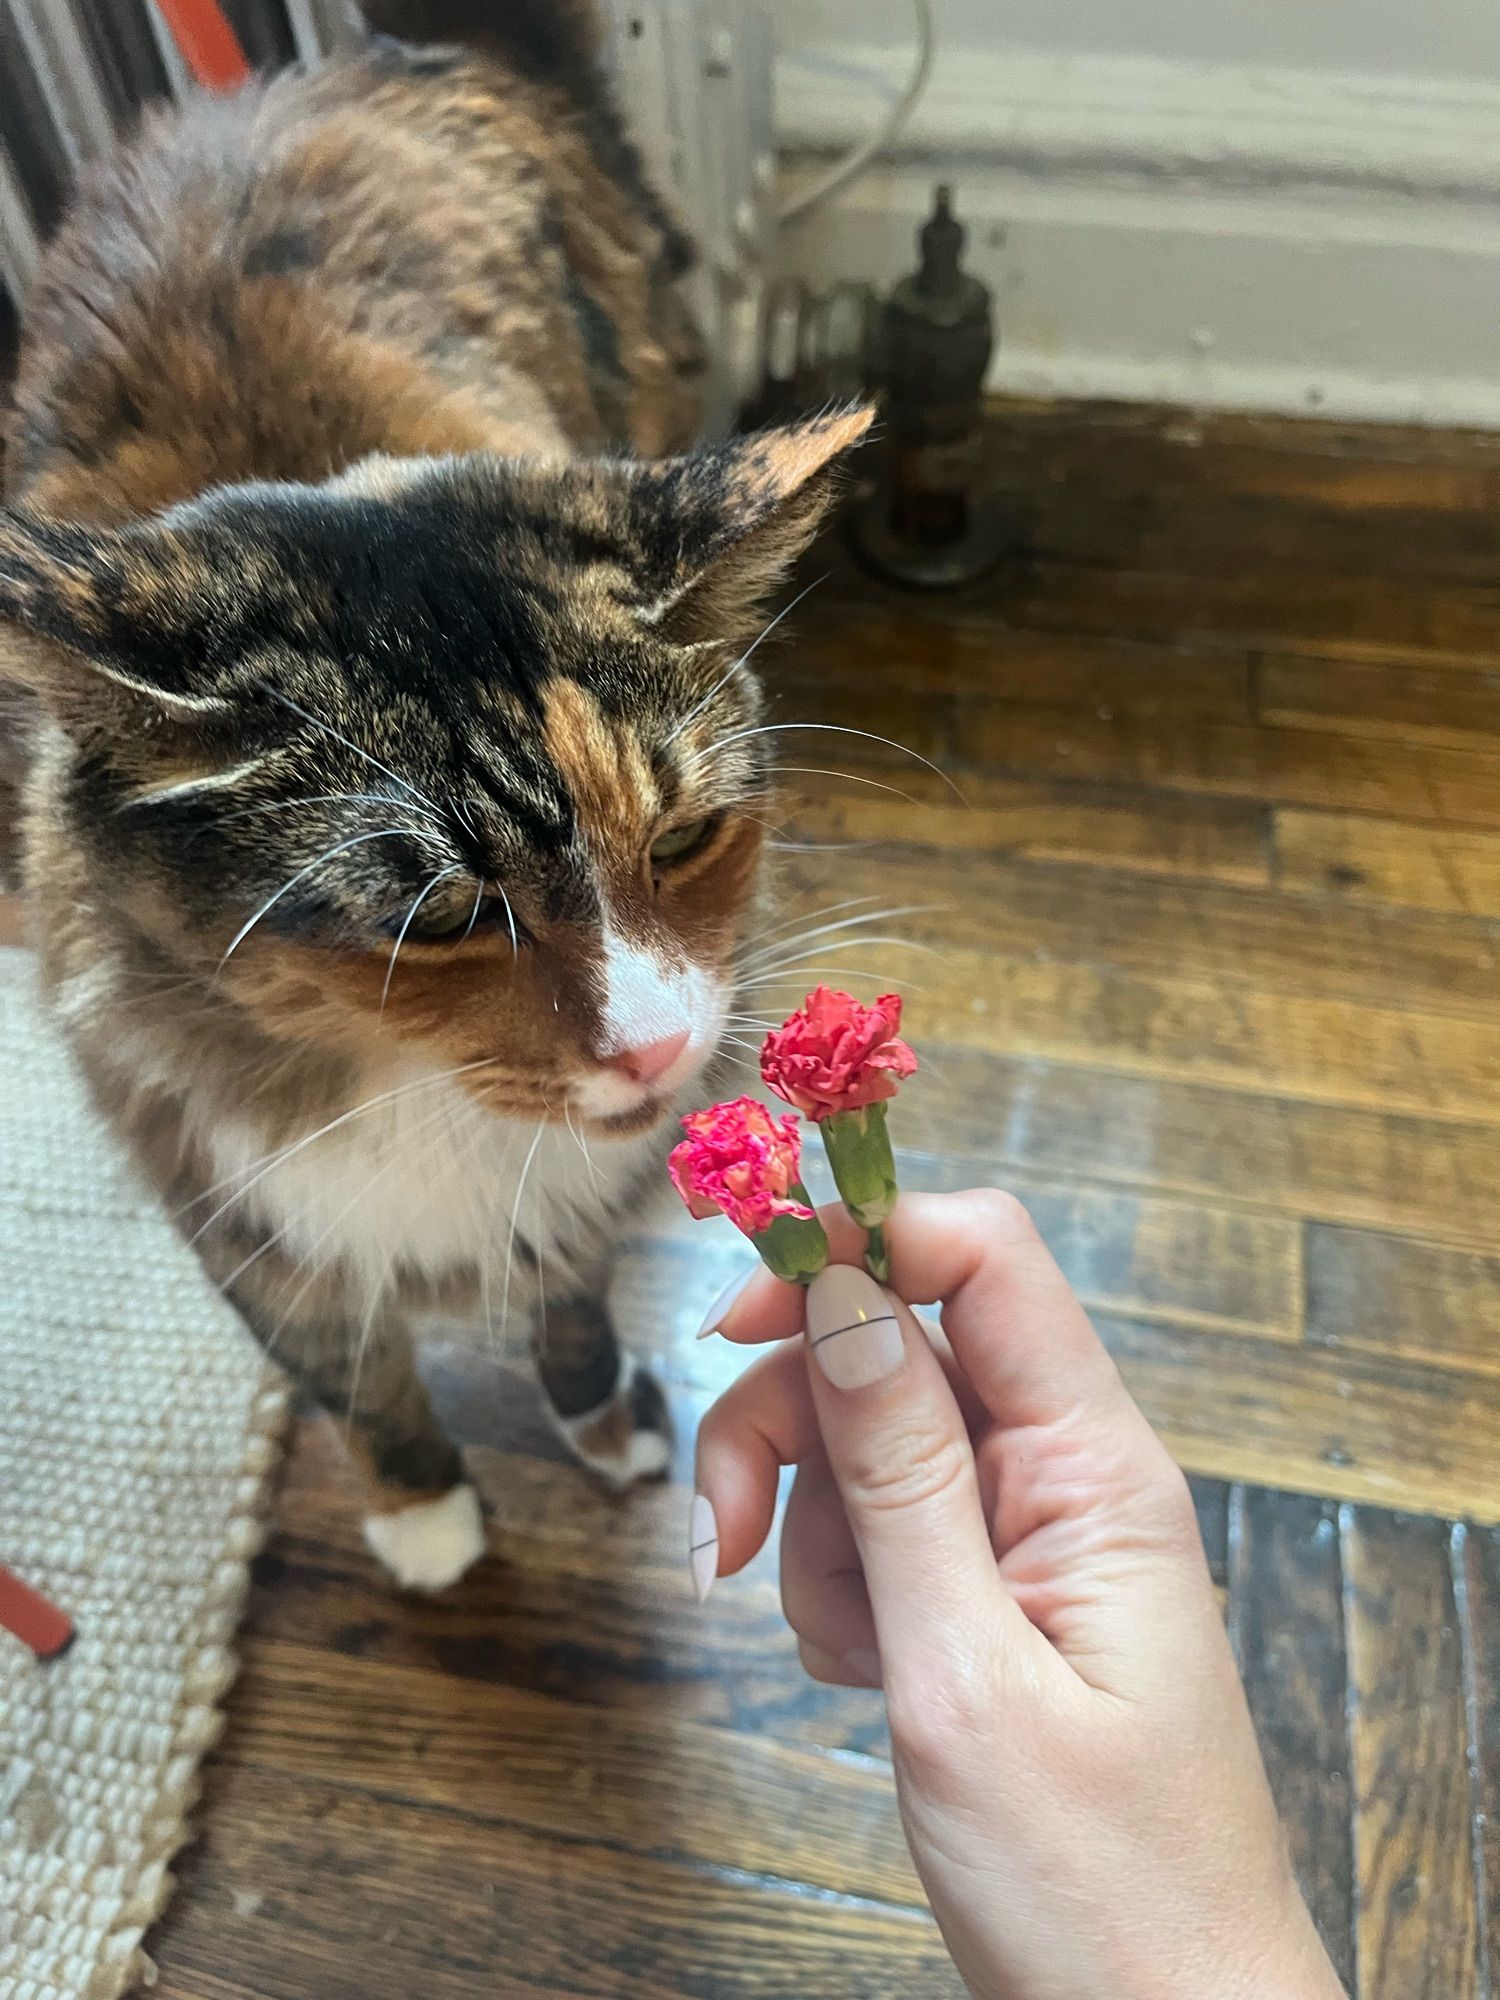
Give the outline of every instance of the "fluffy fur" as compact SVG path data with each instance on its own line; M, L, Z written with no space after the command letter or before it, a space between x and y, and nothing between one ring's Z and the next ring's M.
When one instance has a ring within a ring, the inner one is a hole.
M687 247L642 177L592 66L584 11L535 1L466 52L381 42L358 58L158 122L87 187L55 246L27 328L0 545L1 668L37 708L23 843L47 981L95 1094L253 1330L347 1428L372 1478L370 1541L404 1583L435 1588L482 1546L477 1514L414 1371L408 1323L422 1306L470 1301L491 1321L534 1312L540 1376L563 1432L585 1463L616 1484L664 1468L668 1425L659 1389L621 1356L602 1306L613 1243L661 1158L663 1125L717 1049L754 916L768 778L755 680L740 659L765 594L817 524L836 461L866 428L859 411L690 452L698 347L673 289Z

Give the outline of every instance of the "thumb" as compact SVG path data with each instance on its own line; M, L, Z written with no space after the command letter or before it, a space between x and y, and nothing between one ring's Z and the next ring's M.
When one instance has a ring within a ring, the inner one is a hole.
M909 1308L854 1265L831 1265L812 1281L807 1296L807 1358L814 1403L829 1460L860 1555L876 1626L885 1685L890 1692L939 1668L992 1670L1044 1643L1011 1600L998 1575L967 1426L945 1372Z

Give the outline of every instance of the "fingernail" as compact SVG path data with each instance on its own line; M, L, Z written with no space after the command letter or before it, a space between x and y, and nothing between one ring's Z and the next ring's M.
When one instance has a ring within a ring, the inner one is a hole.
M899 1368L904 1358L904 1339L891 1299L865 1271L854 1266L829 1265L809 1286L807 1312L808 1344L827 1379L839 1389L855 1389L876 1383Z
M691 1572L696 1597L699 1604L704 1603L717 1576L719 1543L716 1519L712 1505L703 1494L695 1494L692 1502L689 1532L689 1551Z
M717 1332L732 1305L746 1287L756 1272L752 1269L735 1277L716 1298L705 1317L695 1338L702 1340Z

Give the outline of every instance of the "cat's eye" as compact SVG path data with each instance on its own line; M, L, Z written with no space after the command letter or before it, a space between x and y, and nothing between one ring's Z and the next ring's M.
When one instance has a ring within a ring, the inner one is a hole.
M649 857L653 868L667 867L681 862L699 851L707 845L717 828L717 819L705 817L664 832L653 841L649 850Z
M527 934L513 919L502 896L486 896L465 905L434 907L429 915L424 908L413 921L409 934L414 940L436 943L458 942L484 931L502 930L519 944L529 942Z

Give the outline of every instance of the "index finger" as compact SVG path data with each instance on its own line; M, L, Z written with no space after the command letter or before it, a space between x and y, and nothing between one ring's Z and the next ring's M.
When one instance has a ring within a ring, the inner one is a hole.
M885 1230L892 1266L891 1288L913 1306L941 1303L942 1323L962 1371L990 1415L1008 1426L1050 1423L1084 1406L1103 1420L1148 1429L1112 1361L1019 1199L996 1189L936 1195L902 1194ZM761 1266L727 1304L720 1300L706 1328L738 1343L755 1344L790 1338L802 1330L806 1294ZM836 1262L858 1263L864 1255L865 1233L836 1202L819 1209Z
M699 1335L700 1339L716 1332L733 1343L754 1345L798 1336L803 1330L806 1302L805 1287L780 1280L765 1266L758 1263L741 1285L713 1302ZM832 1261L855 1264L863 1259L867 1236L838 1202L821 1206L817 1213L829 1238Z
M942 1324L961 1368L991 1416L1007 1427L1049 1424L1080 1412L1100 1420L1149 1430L1104 1346L1019 1199L991 1188L944 1195L902 1195L886 1228L895 1291L914 1305L942 1301Z

